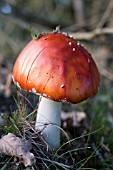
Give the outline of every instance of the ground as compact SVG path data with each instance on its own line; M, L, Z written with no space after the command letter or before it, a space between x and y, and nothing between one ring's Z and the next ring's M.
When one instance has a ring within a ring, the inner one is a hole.
M112 162L113 162L112 154L113 150L112 143L113 142L112 137L113 133L112 126L112 109L113 111L112 95L109 91L112 87L112 82L105 78L106 77L101 76L101 82L100 87L98 93L95 97L89 99L79 104L73 105L75 104L64 103L62 109L62 116L62 129L64 130L61 134L61 147L55 152L47 150L47 146L44 146L43 140L39 131L37 134L34 130L35 112L38 105L38 97L32 94L29 94L16 88L12 81L9 81L8 92L6 96L7 88L5 88L1 91L0 96L0 112L4 122L0 129L0 134L1 136L8 133L8 132L13 133L17 136L22 137L28 140L32 143L32 152L34 153L36 160L31 167L27 168L30 169L78 169L107 169L112 170L113 168ZM15 162L13 157L2 154L0 156L0 167L2 170L19 169L17 170L26 169L21 162L20 163L18 157ZM6 86L7 78L4 80L4 73L6 78L8 76L11 70L7 66L7 62L3 63L2 67L1 65L1 70L7 70L1 73L1 81L4 86ZM77 118L77 117L77 113L81 118ZM75 117L70 115L76 115ZM65 118L65 113L66 115L67 118Z

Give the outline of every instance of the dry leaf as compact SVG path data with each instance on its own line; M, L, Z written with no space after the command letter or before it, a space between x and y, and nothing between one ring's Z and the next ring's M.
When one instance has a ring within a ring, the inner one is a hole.
M71 112L66 112L68 113L62 112L61 114L61 118L63 123L63 127L66 128L70 123L70 127L71 126L77 127L80 126L80 122L84 119L86 118L86 116L85 112L83 112L75 111L77 112L73 111Z
M31 166L34 160L34 154L30 152L31 148L32 148L30 142L28 141L15 136L14 134L10 133L6 134L8 135L3 136L0 140L0 152L5 154L8 155L14 156L17 157L24 163L25 167L29 166L30 164Z

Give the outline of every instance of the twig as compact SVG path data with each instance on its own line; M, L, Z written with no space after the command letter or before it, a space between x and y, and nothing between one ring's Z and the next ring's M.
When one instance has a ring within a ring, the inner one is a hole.
M113 34L113 28L108 28L110 27L106 28L108 27L102 29L103 26L109 17L113 8L113 0L110 0L110 1L105 12L100 21L95 29L95 30L92 31L87 33L88 32L84 32L78 33L80 32L76 33L70 33L72 36L79 40L90 40L94 38L99 35L109 34Z
M110 0L110 1L106 9L106 10L103 15L101 19L96 28L102 28L103 26L106 22L110 15L113 8L113 0Z
M96 29L92 31L88 32L81 32L71 33L70 31L69 35L71 35L75 38L79 40L90 40L94 38L99 35L112 34L113 34L113 28L105 27L107 28L100 29Z
M106 77L112 81L113 81L113 74L106 70L107 69L101 68L100 71L101 74Z

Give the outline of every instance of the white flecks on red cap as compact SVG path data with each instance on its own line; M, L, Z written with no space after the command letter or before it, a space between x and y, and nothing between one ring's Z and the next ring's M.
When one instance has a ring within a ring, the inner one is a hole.
M70 43L69 41L69 45L72 45L71 41Z
M34 88L32 88L32 92L35 93L36 93L36 89Z
M64 88L66 86L63 84L62 83L61 88Z
M44 92L43 96L46 97L47 96Z
M80 45L80 43L81 42L77 41L77 45Z

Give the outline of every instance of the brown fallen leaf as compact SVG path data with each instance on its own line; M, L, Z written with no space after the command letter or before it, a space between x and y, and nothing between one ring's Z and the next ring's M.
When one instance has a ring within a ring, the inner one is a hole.
M73 111L71 112L69 112L65 113L67 112L62 112L61 115L62 124L65 129L70 123L70 126L76 127L80 126L80 122L84 119L86 118L86 116L85 112Z
M32 164L35 159L34 154L30 152L30 151L32 147L30 142L24 139L22 139L18 137L17 138L14 134L10 133L6 134L8 135L3 136L0 140L0 152L5 154L8 155L14 156L19 158L20 161L24 163L25 167L32 165Z

